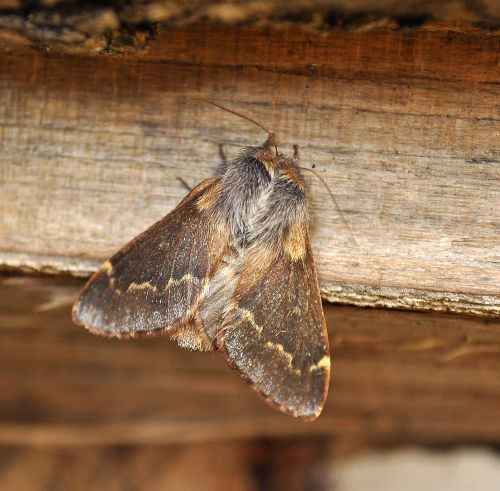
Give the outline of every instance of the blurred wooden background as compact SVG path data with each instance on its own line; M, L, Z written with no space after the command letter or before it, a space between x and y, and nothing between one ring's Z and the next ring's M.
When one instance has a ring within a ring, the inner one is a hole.
M79 280L10 276L0 281L0 459L9 464L0 469L0 489L126 489L131 481L135 489L196 489L201 479L206 489L256 489L271 490L332 489L325 484L332 461L367 448L384 448L407 444L447 446L468 443L498 446L500 439L499 321L494 319L325 305L333 358L333 377L327 406L317 422L307 424L271 410L228 368L220 355L183 351L166 338L130 341L112 341L97 337L70 323L70 306L83 283Z
M78 280L35 279L11 277L3 280L0 286L4 295L0 302L0 358L2 362L0 379L0 444L117 444L202 442L221 439L315 435L365 443L458 443L471 440L500 443L499 321L491 319L334 306L325 306L333 359L332 385L326 408L317 422L307 424L271 410L227 367L223 358L215 353L190 352L179 348L166 337L131 341L108 340L94 336L70 323L70 307L83 283Z
M0 289L0 489L125 489L195 489L203 475L208 489L331 489L324 478L329 457L349 455L364 447L381 448L408 443L425 445L500 444L500 120L500 12L495 2L390 2L306 2L183 2L97 2L0 0L0 262L3 272ZM70 323L70 307L87 276L118 247L172 209L186 192L178 178L192 185L209 176L218 162L218 144L232 157L244 146L260 143L266 136L247 122L193 100L201 96L251 116L276 131L283 152L298 144L304 167L314 167L331 187L356 240L354 245L323 185L309 175L313 212L313 242L323 297L337 305L325 304L332 349L333 375L330 397L322 417L307 425L269 410L216 355L181 351L164 338L127 342L99 340Z

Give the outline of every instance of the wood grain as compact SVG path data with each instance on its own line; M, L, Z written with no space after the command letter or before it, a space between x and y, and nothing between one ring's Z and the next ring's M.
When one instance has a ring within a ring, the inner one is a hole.
M334 436L338 445L404 443L445 444L470 442L500 444L500 324L498 320L425 313L416 313L328 306L325 311L330 334L334 374L325 411L316 422L308 424L270 410L226 365L221 355L183 351L165 337L133 341L121 341L98 338L70 323L70 306L82 284L79 280L39 278L6 277L0 284L0 444L54 445L183 443L258 437Z
M265 135L247 122L192 99L201 96L252 116L277 132L282 152L292 153L292 144L297 144L305 167L315 167L333 191L344 216L352 228L355 246L321 181L308 173L313 209L313 242L324 298L341 303L499 315L500 311L500 125L498 117L500 106L500 36L476 32L423 31L403 32L380 29L364 33L315 34L288 28L276 31L264 28L196 25L163 33L145 56L99 57L5 51L0 57L0 263L9 268L87 275L120 246L172 209L187 191L177 179L181 177L192 186L210 174L219 161L218 145L222 143L231 157L243 146L263 142Z

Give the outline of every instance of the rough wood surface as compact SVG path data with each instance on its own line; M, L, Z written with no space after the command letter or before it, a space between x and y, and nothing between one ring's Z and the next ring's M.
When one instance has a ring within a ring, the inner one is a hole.
M442 0L438 2L431 0L403 0L396 2L392 0L338 0L334 1L316 0L262 0L250 2L239 0L222 1L206 0L123 0L119 2L96 0L91 1L71 0L0 0L0 44L19 46L29 45L38 50L54 49L67 51L98 52L112 54L140 52L145 49L156 34L159 28L171 28L201 21L223 24L256 24L279 28L293 25L318 32L342 29L353 30L367 30L383 26L393 28L411 28L446 23L448 29L462 31L461 23L487 31L497 31L500 24L500 4L495 0Z
M324 412L315 423L304 423L270 410L226 365L221 355L183 351L165 337L134 341L116 341L99 338L70 323L70 306L82 283L76 280L7 277L0 283L0 444L83 444L194 442L253 437L314 435L335 436L337 442L382 443L415 442L436 444L466 442L500 443L500 324L498 320L460 317L456 315L403 312L328 306L325 311L331 338L333 373L331 390Z
M292 152L292 144L298 144L304 165L316 169L332 189L355 238L355 246L321 182L308 172L313 210L313 243L324 297L333 301L363 305L445 310L494 315L500 313L500 133L499 36L439 31L406 33L384 30L319 36L290 29L277 31L248 27L231 28L199 25L166 33L143 57L91 57L4 51L0 59L0 263L7 267L86 275L116 249L172 209L186 192L178 177L192 185L209 176L219 161L218 145L222 143L231 157L243 146L261 143L266 135L246 121L189 98L203 97L250 115L277 132L282 152Z

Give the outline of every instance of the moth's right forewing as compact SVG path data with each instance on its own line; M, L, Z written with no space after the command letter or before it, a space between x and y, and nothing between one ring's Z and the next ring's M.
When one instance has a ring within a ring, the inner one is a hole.
M308 227L307 195L297 162L279 154L270 161L275 167L273 177L266 191L256 203L249 217L246 238L236 257L220 268L210 286L209 296L201 305L200 310L207 335L225 355L230 363L272 404L284 412L307 419L314 419L320 414L326 398L329 383L330 361L328 339L314 263L310 245Z
M320 414L327 396L330 374L330 362L328 338L313 258L308 242L304 258L296 260L287 255L267 261L265 255L246 255L238 269L236 285L228 302L223 322L219 327L216 343L230 362L269 402L284 412L307 419L314 419Z
M98 334L114 337L130 337L156 334L163 331L171 333L187 322L196 310L200 300L227 247L228 239L215 214L212 206L216 199L220 180L216 178L204 181L192 190L188 196L168 215L134 239L104 263L88 282L73 310L73 318L75 322Z

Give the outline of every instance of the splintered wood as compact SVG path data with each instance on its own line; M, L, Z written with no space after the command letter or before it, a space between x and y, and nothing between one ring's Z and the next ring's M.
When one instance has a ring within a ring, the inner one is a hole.
M254 27L219 27L196 25L163 33L145 56L114 57L33 53L29 51L4 51L0 57L0 263L9 268L88 275L99 263L136 234L169 212L186 192L178 178L192 186L210 175L219 161L218 145L223 143L230 158L245 146L264 142L266 135L248 122L192 99L203 97L249 115L276 132L281 152L290 153L297 143L304 166L314 167L332 189L354 237L355 244L322 183L308 172L313 216L313 245L324 299L360 305L444 310L492 315L500 313L500 177L499 68L500 36L479 30L408 31L375 30L363 33L314 34L291 28L276 31Z

